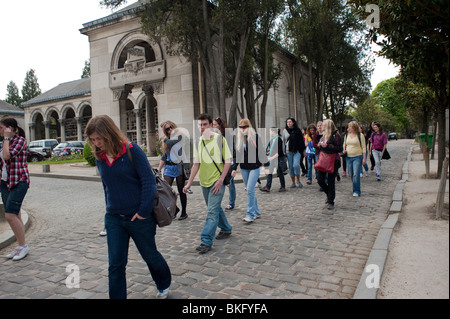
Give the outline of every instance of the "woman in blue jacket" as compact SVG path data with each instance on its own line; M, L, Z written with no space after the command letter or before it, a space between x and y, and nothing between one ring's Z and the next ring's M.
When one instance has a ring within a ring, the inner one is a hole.
M109 295L111 299L127 299L126 268L130 236L132 238L143 259L147 264L153 279L158 289L157 298L166 298L171 281L171 272L164 258L157 250L155 242L156 222L153 216L153 203L156 192L156 180L146 156L137 144L128 142L123 134L110 117L101 114L91 119L86 128L85 132L94 155L104 188L106 206L105 225L107 233L107 240L109 260ZM127 154L127 144L132 156L133 163Z

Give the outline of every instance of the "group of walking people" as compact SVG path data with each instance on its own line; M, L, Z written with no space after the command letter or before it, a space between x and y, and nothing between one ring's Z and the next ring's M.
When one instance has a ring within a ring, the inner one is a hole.
M187 219L187 197L197 173L207 209L206 219L200 236L200 245L195 249L201 254L207 253L215 241L230 238L232 228L221 205L227 184L229 187L229 203L224 210L231 210L235 207L236 193L234 181L239 167L246 188L247 198L247 209L243 220L249 224L261 217L255 190L262 168L267 176L267 183L260 191L270 192L274 173L280 178L280 192L286 192L285 172L289 171L292 188L302 188L300 162L305 155L307 161L307 185L312 183L313 164L320 159L320 153L331 155L334 162L334 170L330 173L313 170L320 188L325 192L329 209L334 209L335 191L335 181L340 165L341 153L346 155L348 170L353 179L353 193L360 195L357 177L366 160L366 142L354 122L350 123L343 142L332 120L308 126L305 137L293 118L288 118L283 133L276 127L270 128L270 137L268 143L263 143L263 139L252 126L248 119L242 119L239 123L237 134L226 140L226 121L218 117L213 120L208 114L201 114L198 118L198 127L201 135L194 148L193 164L188 175L185 168L190 159L186 156L187 145L183 130L170 120L161 124L163 154L157 171L163 171L164 178L171 186L175 180L182 205L179 220ZM109 260L108 273L110 298L123 299L127 297L126 270L130 237L132 238L139 252L146 263L157 288L156 298L167 298L171 281L171 271L166 261L157 249L155 241L156 223L152 213L156 187L155 176L144 151L134 142L130 143L111 118L105 114L91 118L86 127L85 133L98 167L105 195L105 224ZM25 229L19 212L30 182L26 158L27 148L25 133L13 118L5 118L0 121L0 135L4 137L0 155L1 183L0 187L6 218L16 236L19 246L7 257L17 261L23 258L30 252L25 240ZM387 141L379 123L372 123L374 133L369 137L370 153L374 159L377 179L381 177L380 163ZM216 236L217 227L220 231Z

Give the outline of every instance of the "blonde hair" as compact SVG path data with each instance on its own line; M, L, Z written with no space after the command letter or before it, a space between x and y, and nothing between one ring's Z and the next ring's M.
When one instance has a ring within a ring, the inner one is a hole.
M85 129L85 135L89 144L91 148L92 152L97 160L101 160L100 153L109 153L115 156L121 153L123 149L123 144L128 140L119 128L109 116L105 115L100 115L90 119ZM105 149L107 149L103 152L99 149L91 142L90 137L93 133L97 133L104 141Z
M239 126L248 126L248 130L246 134L245 134L240 130L242 129L238 129L237 139L236 146L237 149L241 149L244 142L244 136L247 135L249 141L256 133L256 132L253 128L249 119L245 118L239 122Z
M160 126L164 135L168 138L170 138L170 134L167 133L165 129L166 124L167 125L171 126L174 131L177 127L177 125L173 122L169 120L166 121L160 124ZM161 134L161 140L162 152L165 153L168 151L168 147L164 141L165 137L164 139Z
M330 119L328 119L323 121L323 125L325 126L325 130L323 136L324 140L327 141L328 141L331 136L336 130L336 128L334 122Z
M360 127L356 121L352 121L348 123L348 126L352 128L353 132L356 134L360 133Z

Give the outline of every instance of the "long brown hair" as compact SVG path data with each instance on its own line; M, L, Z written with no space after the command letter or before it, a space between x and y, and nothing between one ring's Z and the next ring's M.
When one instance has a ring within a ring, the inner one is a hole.
M110 117L106 115L100 115L91 119L88 123L85 130L85 135L93 153L97 160L101 160L100 155L103 152L99 149L91 142L89 137L96 132L104 141L106 152L115 156L121 153L123 148L123 144L127 142L127 138L125 136Z

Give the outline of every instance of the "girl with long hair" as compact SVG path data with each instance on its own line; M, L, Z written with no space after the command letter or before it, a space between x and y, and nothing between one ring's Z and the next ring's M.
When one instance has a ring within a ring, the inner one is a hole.
M240 165L242 177L246 186L247 194L247 212L244 221L251 223L256 219L261 217L261 213L258 206L255 191L255 187L260 175L260 168L262 164L267 162L267 160L262 142L260 138L252 126L250 120L246 119L242 119L239 123L239 127L237 137L236 147L233 158L234 164L232 167L232 177L236 176L237 165Z
M386 149L387 141L387 137L382 128L381 124L375 121L372 126L375 132L371 134L370 140L371 144L370 149L370 156L373 156L375 163L375 168L377 182L381 180L381 161L383 154Z
M332 120L328 119L323 122L323 126L325 129L323 135L318 144L320 151L329 154L335 154L334 173L328 173L318 170L318 183L327 196L327 208L330 210L334 209L335 191L335 180L338 170L340 166L340 157L339 153L343 150L339 134Z
M13 118L4 118L0 120L0 135L4 137L0 155L1 160L0 162L1 180L0 189L5 212L5 218L10 226L14 234L19 246L10 253L6 257L15 261L22 259L28 254L29 248L25 240L25 227L21 215L21 206L30 184L30 180L27 162L27 144L24 130L18 126L17 121Z
M360 177L362 166L366 164L366 147L364 135L360 133L360 129L358 123L354 121L350 121L348 125L348 129L346 134L345 134L343 146L343 153L347 155L346 158L348 174L352 179L353 193L353 197L359 197L361 194L361 188Z
M289 174L292 181L291 188L295 188L298 184L299 189L300 188L304 187L300 181L300 165L301 155L305 149L304 138L302 133L298 126L296 120L291 117L286 120L286 126L282 133L282 137L285 147L286 154L288 158L289 168Z
M126 299L127 295L126 270L130 238L132 238L140 254L148 266L150 273L158 291L156 297L162 299L167 298L171 281L171 272L164 258L157 250L155 241L156 229L156 223L153 213L153 204L156 192L156 180L146 155L136 143L129 143L124 135L111 118L106 115L101 115L92 118L86 126L85 133L96 160L97 167L100 174L105 194L106 213L105 218L109 263L108 271L109 283L109 295L111 299ZM128 150L131 154L131 159L128 155Z
M182 212L178 220L185 220L188 216L186 212L187 202L187 195L182 191L186 181L183 171L183 165L188 165L188 160L186 157L185 148L189 146L185 145L186 138L182 133L181 129L178 128L176 124L171 121L165 121L160 126L163 132L163 136L165 136L162 140L162 155L158 169L160 172L163 167L165 167L163 177L171 186L176 178L177 187L181 202Z

